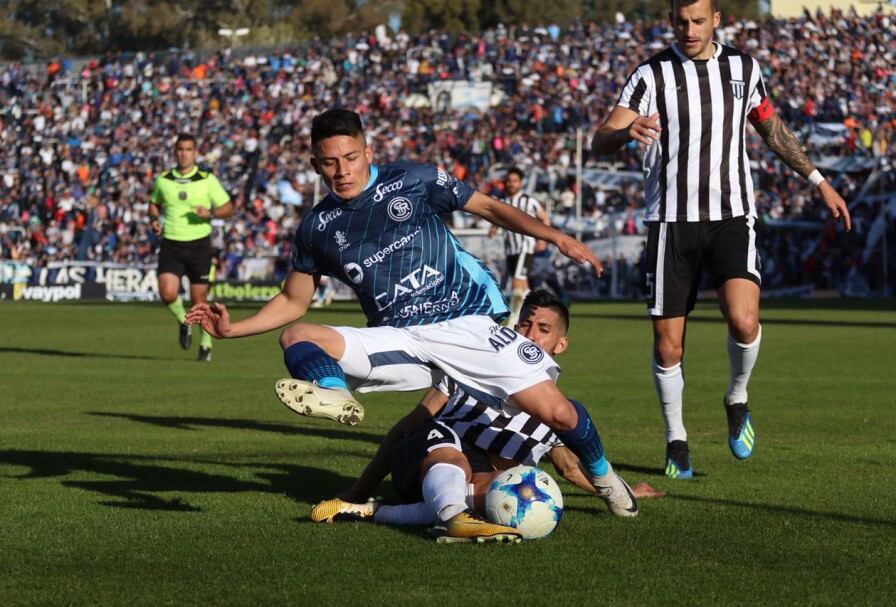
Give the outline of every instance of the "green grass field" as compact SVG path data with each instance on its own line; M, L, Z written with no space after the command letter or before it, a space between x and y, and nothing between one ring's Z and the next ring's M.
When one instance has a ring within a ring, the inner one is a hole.
M670 493L666 499L643 501L638 519L616 520L599 501L562 483L568 508L558 529L548 540L512 546L436 545L424 532L362 524L314 525L307 518L312 504L346 487L363 466L387 428L415 403L416 394L365 394L367 419L356 429L295 415L277 402L272 386L284 374L276 334L216 344L213 364L201 364L177 346L176 327L161 306L0 303L0 605L325 604L348 605L602 604L891 604L896 594L896 411L896 311L892 302L764 302L764 341L750 392L758 443L753 459L739 463L728 453L721 397L727 382L724 327L714 306L702 303L689 326L685 409L696 479L675 482L662 477L663 431L649 370L650 331L641 304L574 304L571 349L561 357L564 391L588 404L612 460L630 483L646 481ZM355 306L339 304L308 316L309 321L361 325Z

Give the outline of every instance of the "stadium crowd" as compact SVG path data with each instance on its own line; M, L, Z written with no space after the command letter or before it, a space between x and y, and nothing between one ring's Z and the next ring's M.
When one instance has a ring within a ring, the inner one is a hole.
M316 179L307 162L310 117L326 107L345 106L364 114L377 158L430 160L479 188L500 192L495 166L515 164L552 177L544 196L552 199L556 222L567 222L578 185L569 174L575 158L575 128L582 127L588 140L614 104L626 78L639 62L671 43L666 23L618 21L614 23L540 28L500 28L475 35L360 35L313 43L294 49L241 56L226 49L204 57L192 52L108 56L84 63L56 59L39 71L12 64L0 68L0 259L26 260L39 266L55 260L103 260L123 263L154 262L157 243L146 214L153 176L173 162L169 155L176 133L190 130L200 137L200 163L215 172L237 205L233 218L214 233L222 276L238 278L247 258L274 258L279 272L285 271L294 227L314 199ZM836 13L783 21L727 21L718 31L721 41L752 53L760 61L777 109L805 141L818 125L835 123L842 129L820 149L826 157L861 157L891 168L896 154L896 17L878 14L864 18ZM833 289L852 271L867 273L866 282L875 283L873 261L862 259L867 233L880 210L880 203L858 210L857 229L849 236L834 229L770 230L762 253L791 285L809 281ZM824 206L812 202L810 188L781 164L754 135L749 142L758 171L758 207L766 222L824 222ZM608 193L582 183L585 213L597 235L642 233L640 188L636 184ZM428 82L457 79L495 81L506 94L501 103L485 113L469 110L438 112L422 101ZM856 196L868 172L829 174L848 201ZM610 160L623 170L640 170L639 150L632 145Z

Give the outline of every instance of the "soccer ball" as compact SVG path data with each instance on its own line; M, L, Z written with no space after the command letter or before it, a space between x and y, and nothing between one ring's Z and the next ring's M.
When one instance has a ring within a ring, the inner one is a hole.
M495 523L515 528L522 533L524 539L539 539L547 536L557 527L563 511L563 500L561 491L552 477L542 470L529 466L520 465L501 472L493 481L486 496L485 508L488 519Z

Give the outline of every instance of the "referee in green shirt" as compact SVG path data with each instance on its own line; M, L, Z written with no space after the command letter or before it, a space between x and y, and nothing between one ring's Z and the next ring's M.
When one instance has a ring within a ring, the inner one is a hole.
M160 297L179 324L179 343L184 350L191 346L190 326L184 324L185 308L179 293L182 278L185 273L190 282L190 295L193 304L206 302L213 254L210 235L212 218L230 218L233 208L229 196L215 176L198 168L195 163L197 152L196 138L184 132L176 138L174 153L177 166L159 175L155 181L149 208L153 230L162 237L158 260L158 286ZM200 328L201 334L198 361L211 362L212 338Z

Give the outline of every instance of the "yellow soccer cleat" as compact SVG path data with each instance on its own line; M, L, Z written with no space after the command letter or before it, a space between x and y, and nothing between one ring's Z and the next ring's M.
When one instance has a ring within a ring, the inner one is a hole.
M364 407L345 390L323 388L310 382L290 378L279 380L274 387L279 399L283 404L296 413L307 416L330 419L345 424L353 426L361 422L364 417Z
M344 501L338 498L333 498L325 501L318 504L313 507L310 516L313 522L320 523L330 523L346 521L359 521L372 520L380 502L372 501L362 504L353 503Z
M469 509L456 515L447 521L443 527L439 529L441 534L437 538L437 542L441 544L460 543L517 543L521 541L523 535L514 528L492 523L473 511Z

